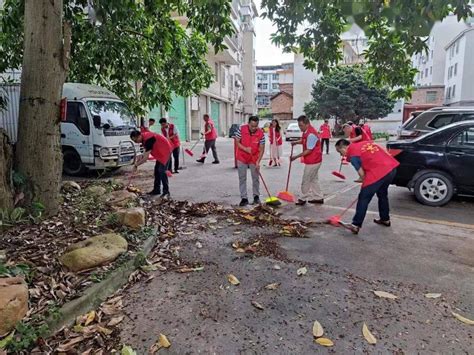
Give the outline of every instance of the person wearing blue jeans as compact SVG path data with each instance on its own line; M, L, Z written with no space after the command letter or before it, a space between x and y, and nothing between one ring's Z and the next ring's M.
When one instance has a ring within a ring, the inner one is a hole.
M370 141L364 141L353 143L345 139L340 139L336 144L336 150L351 163L361 178L357 181L363 183L358 197L355 215L349 228L354 234L358 234L366 215L368 206L374 195L378 196L379 219L374 219L374 223L388 227L392 226L391 225L389 210L388 189L394 178L396 173L396 169L399 164L397 160L390 155L384 148Z

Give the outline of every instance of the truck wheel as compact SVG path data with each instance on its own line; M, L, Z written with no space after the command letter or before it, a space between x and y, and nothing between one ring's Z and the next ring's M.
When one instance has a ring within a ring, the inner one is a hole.
M445 173L438 171L428 171L420 176L415 183L414 190L416 199L423 204L436 207L445 205L450 201L454 193L454 187L451 178Z
M79 155L74 149L68 149L63 152L63 172L68 175L75 176L82 175L85 171L85 167Z

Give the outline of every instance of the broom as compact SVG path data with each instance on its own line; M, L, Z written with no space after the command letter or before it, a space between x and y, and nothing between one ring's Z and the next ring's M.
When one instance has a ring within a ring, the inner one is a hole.
M341 225L342 225L341 219L344 214L358 201L358 198L356 198L343 212L338 215L334 215L329 217L326 222L329 224L330 224L337 227Z
M281 203L277 197L275 197L271 196L271 195L264 179L260 171L258 171L260 178L263 184L268 195L268 197L265 201L266 204L270 206L280 206L281 204Z
M187 154L192 157L194 156L193 150L200 141L201 139L200 137L190 149L187 148L184 150L186 154Z
M347 179L346 178L345 175L341 173L341 171L343 163L343 159L341 159L340 168L339 166L339 171L333 171L332 174L333 175L343 180Z
M277 197L282 200L289 202L295 202L295 196L291 193L288 190L290 177L292 162L291 158L290 160L287 179L285 192L284 190L278 193ZM294 146L292 144L290 158L293 154L293 150Z

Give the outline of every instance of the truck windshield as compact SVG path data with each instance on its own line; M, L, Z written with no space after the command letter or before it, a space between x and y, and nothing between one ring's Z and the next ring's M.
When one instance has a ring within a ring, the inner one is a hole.
M87 101L88 108L93 115L99 115L101 118L102 124L109 124L111 128L126 128L135 126L135 121L133 116L128 108L125 103L118 101L106 101L98 100L96 101Z

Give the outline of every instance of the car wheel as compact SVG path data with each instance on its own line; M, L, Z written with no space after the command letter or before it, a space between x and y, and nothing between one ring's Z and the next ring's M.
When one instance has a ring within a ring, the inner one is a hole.
M71 149L68 149L63 152L63 172L68 175L75 176L80 175L85 172L85 167L79 155L75 150Z
M454 188L452 180L447 174L441 172L433 171L421 175L415 182L414 190L416 199L421 203L430 206L442 206L448 203L451 199L454 193Z

